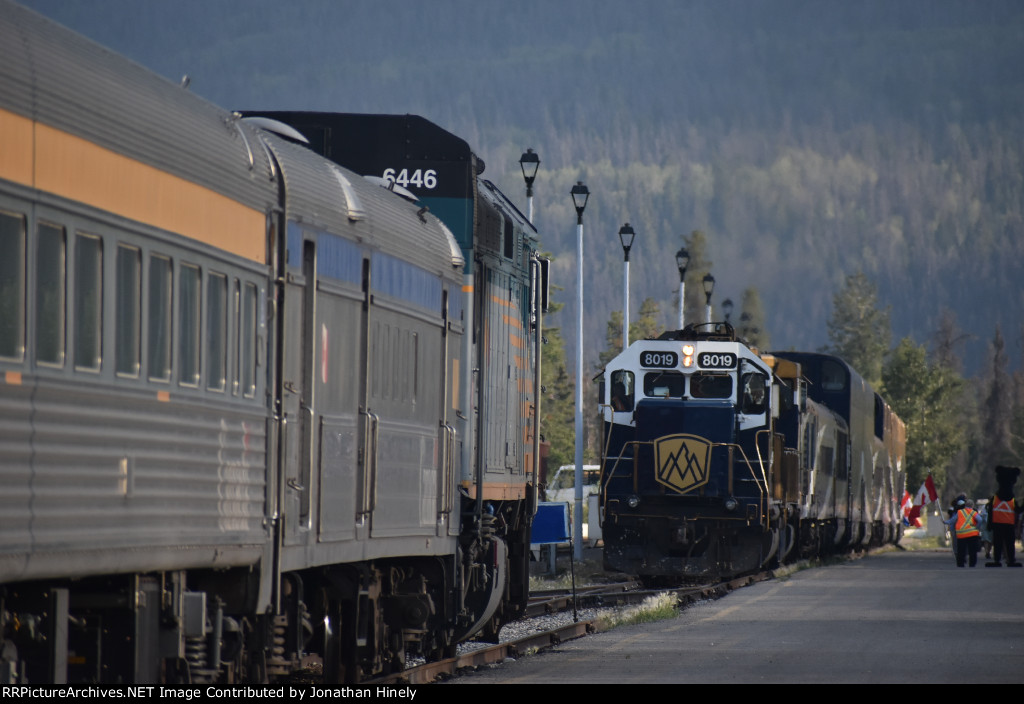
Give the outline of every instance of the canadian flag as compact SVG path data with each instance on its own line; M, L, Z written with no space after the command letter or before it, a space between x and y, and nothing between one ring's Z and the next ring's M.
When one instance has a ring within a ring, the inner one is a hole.
M901 510L904 517L908 516L913 506L913 498L909 492L905 490L904 496L901 505Z
M931 475L929 474L914 497L914 505L921 506L937 501L938 495Z

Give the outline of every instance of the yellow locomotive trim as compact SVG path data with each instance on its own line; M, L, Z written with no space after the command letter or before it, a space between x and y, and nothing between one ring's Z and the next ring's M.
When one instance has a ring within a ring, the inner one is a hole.
M266 255L264 214L207 188L99 146L84 139L0 109L0 129L5 135L3 152L0 156L0 177L134 220L204 242L252 261L265 262Z
M511 316L507 314L503 314L502 317L503 320L506 324L519 330L523 329L522 323L517 317Z
M524 483L516 485L508 484L491 483L485 482L483 486L483 492L482 497L486 500L520 500L525 498L527 494L527 489ZM469 498L476 498L476 486L472 483L468 481L462 481L462 487L467 490Z

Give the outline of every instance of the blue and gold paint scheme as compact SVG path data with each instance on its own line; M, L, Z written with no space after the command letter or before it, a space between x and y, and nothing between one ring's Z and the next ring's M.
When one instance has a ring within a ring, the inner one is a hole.
M707 484L709 476L709 463L711 444L706 438L684 434L677 434L659 438L654 444L657 471L656 476L657 481L673 490L684 493L697 489Z
M896 510L903 486L903 424L850 367L836 357L810 353L763 355L737 339L729 323L710 323L663 334L658 340L637 341L608 364L603 374L601 411L604 422L601 498L605 566L653 582L727 578L804 556L818 556L860 545L893 542L898 538Z

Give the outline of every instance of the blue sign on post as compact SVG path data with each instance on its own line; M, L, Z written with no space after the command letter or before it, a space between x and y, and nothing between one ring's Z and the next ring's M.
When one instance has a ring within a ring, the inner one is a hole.
M569 516L569 504L564 502L540 502L532 524L531 537L531 547L535 548L545 544L562 543L569 542L571 536Z

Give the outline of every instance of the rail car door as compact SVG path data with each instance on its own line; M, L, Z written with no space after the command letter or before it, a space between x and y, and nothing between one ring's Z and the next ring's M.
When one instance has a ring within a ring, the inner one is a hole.
M439 430L444 427L445 351L444 343L446 316L442 309L445 299L441 278L396 257L377 252L371 260L371 317L369 323L368 386L366 416L369 427L366 455L369 469L371 510L370 538L410 539L408 549L419 549L422 541L411 536L435 535L442 506L442 464L447 437Z
M366 333L368 313L368 265L357 245L339 237L323 234L318 241L318 271L315 327L313 332L316 360L314 378L317 417L314 435L315 464L314 473L317 478L315 505L318 542L322 544L349 540L355 537L358 519L366 509L363 488L366 484L360 473L360 458L366 455L366 431L372 419L364 413L366 406Z
M316 243L293 231L288 234L290 255L298 255L299 262L289 262L286 276L283 327L281 416L284 429L284 456L282 500L285 524L284 541L287 546L303 543L311 526L313 447L313 396L314 332L316 292Z

